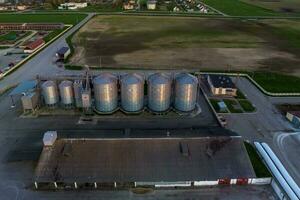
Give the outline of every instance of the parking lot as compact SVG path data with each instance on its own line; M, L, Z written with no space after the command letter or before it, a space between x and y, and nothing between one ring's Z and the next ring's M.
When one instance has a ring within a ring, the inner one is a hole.
M11 47L4 49L0 49L0 73L8 70L19 62L26 57L27 57L28 54L24 54L22 49L15 47Z

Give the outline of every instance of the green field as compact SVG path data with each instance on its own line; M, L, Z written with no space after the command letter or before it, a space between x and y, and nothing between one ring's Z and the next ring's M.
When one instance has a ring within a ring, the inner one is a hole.
M254 73L250 73L249 75L262 87L267 91L269 92L278 93L287 93L300 92L300 78L298 77L281 74L268 72L256 72Z
M261 7L272 10L280 12L293 13L299 13L300 11L300 1L298 0L274 0L270 1L262 0L240 0L240 1Z
M254 170L257 177L259 178L270 177L272 176L268 169L267 168L262 161L255 149L252 145L246 142L244 142L244 144L248 153L250 159Z
M239 0L203 0L203 2L212 7L228 15L237 16L271 16L282 15L282 13L278 13L271 10L260 7L243 2Z
M6 14L0 14L0 23L41 23L45 22L46 23L60 23L71 24L75 24L79 22L84 19L87 15L85 14L65 13L61 13L41 14L42 13L34 14L10 14L4 13Z

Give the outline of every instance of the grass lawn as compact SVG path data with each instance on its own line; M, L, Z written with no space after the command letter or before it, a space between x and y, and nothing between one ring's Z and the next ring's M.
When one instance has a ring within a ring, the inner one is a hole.
M269 92L278 93L287 93L300 92L300 78L298 77L287 75L275 73L267 72L257 72L248 74L262 87L267 91Z
M45 37L44 38L45 42L47 42L54 38L55 37L62 32L68 28L68 27L65 26L63 29L58 29L51 32Z
M252 145L246 142L244 142L244 144L248 153L250 159L254 170L257 177L260 178L266 177L270 177L272 176L268 169L267 168L262 161L255 149Z
M210 6L226 14L234 16L270 16L281 15L281 13L277 13L271 10L260 7L253 5L248 4L239 0L203 0L203 2Z
M44 22L53 23L76 24L82 20L87 16L86 14L68 13L57 13L45 14L41 13L35 14L10 14L6 13L4 14L0 14L0 22L3 23L40 23Z
M9 40L12 41L10 40L15 40L17 37L17 35L15 31L11 31L6 34L0 36L0 42Z
M84 68L82 66L70 65L65 65L65 69L70 70L81 70Z
M235 100L227 99L222 100L224 101L227 107L231 113L242 113L244 112L240 109L234 107L239 105L238 104Z
M254 112L255 110L255 108L250 101L246 100L238 100L239 103L245 112Z
M239 90L237 90L237 96L234 98L239 99L246 99L246 98L243 93Z

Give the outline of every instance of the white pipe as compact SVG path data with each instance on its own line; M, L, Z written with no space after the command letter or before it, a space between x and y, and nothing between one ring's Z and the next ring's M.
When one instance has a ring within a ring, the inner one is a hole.
M263 158L274 176L291 200L299 200L299 199L291 188L286 181L274 164L269 156L263 148L261 144L257 142L254 142L255 147L256 147L260 154Z
M290 175L282 164L281 162L271 149L268 144L264 143L261 143L262 146L269 155L273 162L276 166L282 175L293 190L296 194L299 199L300 199L300 191L299 187L292 177Z

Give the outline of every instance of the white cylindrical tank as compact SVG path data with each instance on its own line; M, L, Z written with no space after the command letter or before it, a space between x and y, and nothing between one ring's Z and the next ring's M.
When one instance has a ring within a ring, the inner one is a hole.
M46 105L51 106L56 105L58 103L59 99L56 83L54 81L48 80L50 81L45 81L42 85L42 94Z
M174 105L176 109L180 111L187 112L191 111L196 108L198 89L198 79L194 76L190 74L186 73L179 73L175 78L175 100Z
M142 76L138 74L134 73L132 74L127 74L121 77L121 103L123 110L127 111L128 112L136 112L141 111L144 105L144 80Z
M115 110L117 108L118 104L118 85L117 87L118 82L118 78L112 74L110 73L102 73L93 80L94 92L95 101L96 109L101 112L111 112Z
M59 90L61 99L61 103L66 106L71 105L74 103L74 97L73 86L73 82L66 80L64 81L62 81L59 85Z
M164 74L160 73L156 73L148 77L148 106L150 110L157 112L162 112L168 110L170 106L171 100L171 86L172 82L170 77Z

